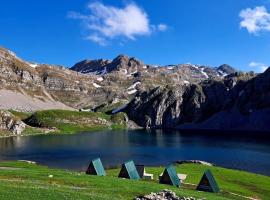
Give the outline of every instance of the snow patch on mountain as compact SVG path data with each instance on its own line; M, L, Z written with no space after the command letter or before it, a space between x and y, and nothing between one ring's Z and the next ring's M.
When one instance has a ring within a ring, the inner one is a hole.
M97 81L102 82L104 80L103 77L97 77Z
M137 70L131 73L126 75L128 77L130 77L138 72Z
M185 85L186 83L187 85L191 83L190 82L186 80L183 81Z
M227 76L228 74L222 71L223 70L218 70L219 75L223 77Z
M38 65L39 64L33 63L28 63L29 66L33 68L36 68Z
M204 78L209 78L208 74L205 72L204 71L205 68L200 68L201 73L206 77Z
M140 83L142 82L138 81L136 82L128 88L128 90L135 89L137 85L142 84Z
M127 107L127 104L120 106L112 111L112 114L115 114L121 111Z
M93 83L93 86L96 88L101 88L102 86L95 83Z
M137 92L137 89L132 89L134 90L127 91L127 94L133 94Z

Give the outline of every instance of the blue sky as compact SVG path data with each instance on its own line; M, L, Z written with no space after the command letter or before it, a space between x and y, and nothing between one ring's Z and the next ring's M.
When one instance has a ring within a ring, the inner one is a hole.
M42 63L60 64L69 67L83 59L107 58L112 59L119 54L125 54L139 58L148 64L169 64L188 63L209 65L215 67L225 63L229 64L241 70L249 70L260 71L270 64L270 0L225 0L221 1L213 0L137 0L131 1L127 0L119 1L107 0L99 1L75 0L71 1L61 0L38 1L34 0L10 0L1 2L0 13L0 45L10 49L26 60Z

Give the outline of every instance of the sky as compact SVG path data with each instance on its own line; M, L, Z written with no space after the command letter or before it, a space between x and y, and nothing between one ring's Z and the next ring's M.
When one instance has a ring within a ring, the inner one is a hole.
M81 60L102 58L111 59L122 53L142 60L148 64L157 64L161 65L189 63L216 67L224 63L229 64L240 70L262 72L270 65L270 0L225 0L221 1L213 0L119 0L99 0L95 1L83 0L48 0L44 1L28 0L11 0L1 2L0 11L0 45L13 51L20 57L29 61L41 63L57 64L70 67Z

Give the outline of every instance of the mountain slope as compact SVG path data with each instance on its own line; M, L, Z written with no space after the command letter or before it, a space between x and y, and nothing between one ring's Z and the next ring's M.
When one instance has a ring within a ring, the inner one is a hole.
M0 109L13 109L25 111L31 111L49 109L76 109L86 107L94 111L105 110L115 113L125 110L130 118L141 126L155 128L179 128L183 129L192 128L207 129L264 130L270 130L267 120L270 108L270 86L269 69L262 74L237 72L234 68L225 64L217 68L188 64L157 66L145 64L136 58L120 55L111 61L102 59L96 60L85 60L76 64L70 69L60 66L54 65L30 63L19 58L9 50L0 47Z
M30 111L44 109L75 109L86 107L95 109L97 107L104 105L129 102L137 92L148 90L160 86L164 86L168 84L172 86L179 85L186 85L194 83L198 83L209 78L218 79L222 79L226 73L223 69L218 69L207 67L187 64L181 65L159 66L147 65L135 58L122 55L120 55L111 61L102 59L96 60L85 60L76 64L70 69L61 66L44 64L31 63L23 60L18 57L12 52L4 48L0 48L0 94L0 108L5 109L12 108L25 111ZM13 101L9 102L5 99L12 97Z
M257 76L252 73L236 73L226 77L222 80L206 80L198 84L182 85L175 87L168 86L166 87L158 87L150 91L137 94L135 98L129 103L125 110L130 118L141 126L152 128L201 129L251 130L270 131L270 126L268 122L270 114L270 68L263 73Z

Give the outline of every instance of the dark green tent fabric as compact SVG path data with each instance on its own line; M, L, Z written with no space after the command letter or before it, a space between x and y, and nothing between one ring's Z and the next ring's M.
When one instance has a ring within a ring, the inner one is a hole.
M204 173L204 174L201 179L197 187L197 190L211 192L216 193L220 191L219 187L215 179L210 170L206 170Z
M142 177L143 179L144 173L144 167L145 169L144 165L135 165L138 173L141 179Z
M177 175L177 173L175 167L172 165L170 165L166 167L161 177L159 182L163 184L173 185L174 186L179 187L180 185L180 181Z
M140 177L137 170L135 165L133 161L130 161L123 163L118 177L123 178L132 179L136 180L140 179Z
M89 165L88 170L87 168L86 174L95 175L102 176L106 176L106 173L103 166L101 161L100 158L99 158L92 160L90 164Z

